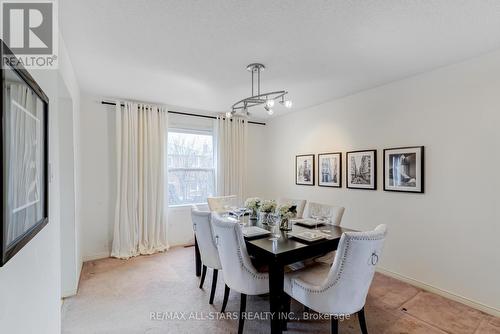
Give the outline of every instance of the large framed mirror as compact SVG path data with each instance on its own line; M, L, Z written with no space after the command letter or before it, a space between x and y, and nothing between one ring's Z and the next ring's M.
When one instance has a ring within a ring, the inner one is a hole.
M49 100L40 87L20 63L13 65L8 62L13 55L2 40L0 54L2 63L1 67L2 77L1 112L2 128L1 145L2 151L0 164L2 169L1 185L2 191L1 205L2 217L0 245L1 251L0 266L2 266L26 245L48 222L48 116Z

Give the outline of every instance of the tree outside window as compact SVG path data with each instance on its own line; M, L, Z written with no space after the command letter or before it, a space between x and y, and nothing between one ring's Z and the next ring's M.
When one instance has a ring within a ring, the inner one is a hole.
M170 129L168 135L167 155L168 179L168 194L169 205L180 205L200 203L206 203L207 197L213 196L215 191L215 174L213 148L213 135L209 132L201 132Z

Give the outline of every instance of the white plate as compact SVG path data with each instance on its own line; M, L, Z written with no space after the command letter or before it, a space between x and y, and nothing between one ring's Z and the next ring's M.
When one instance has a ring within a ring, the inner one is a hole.
M326 237L325 234L317 232L309 231L306 231L302 232L294 234L288 234L296 238L310 242L320 240L325 238Z
M271 233L267 230L256 226L249 226L247 227L243 227L242 230L243 236L249 238L263 235L267 235Z

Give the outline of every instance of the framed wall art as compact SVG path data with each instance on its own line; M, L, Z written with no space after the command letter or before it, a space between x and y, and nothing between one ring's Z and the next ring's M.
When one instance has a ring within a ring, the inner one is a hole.
M342 185L342 153L328 153L318 154L318 186L329 187L335 187L340 188Z
M376 176L377 172L377 159L376 150L364 150L362 151L354 151L346 153L346 159L347 163L346 174L347 188L356 189L377 190L377 180Z
M405 147L384 149L384 191L391 191L417 193L424 193L424 146L416 146L414 147Z
M315 163L314 165L315 158L315 154L309 154L305 155L296 155L296 168L295 172L296 182L297 185L308 185L313 186L315 183Z

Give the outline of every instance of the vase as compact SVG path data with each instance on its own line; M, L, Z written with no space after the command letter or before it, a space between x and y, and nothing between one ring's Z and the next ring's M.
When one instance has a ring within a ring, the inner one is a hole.
M252 220L257 220L257 210L253 209L252 208L249 218Z
M258 219L260 224L268 225L269 223L269 213L267 212L261 212L259 213L259 217Z
M290 218L282 218L280 224L280 229L286 231L291 231L292 229L292 225L290 220L288 219Z

